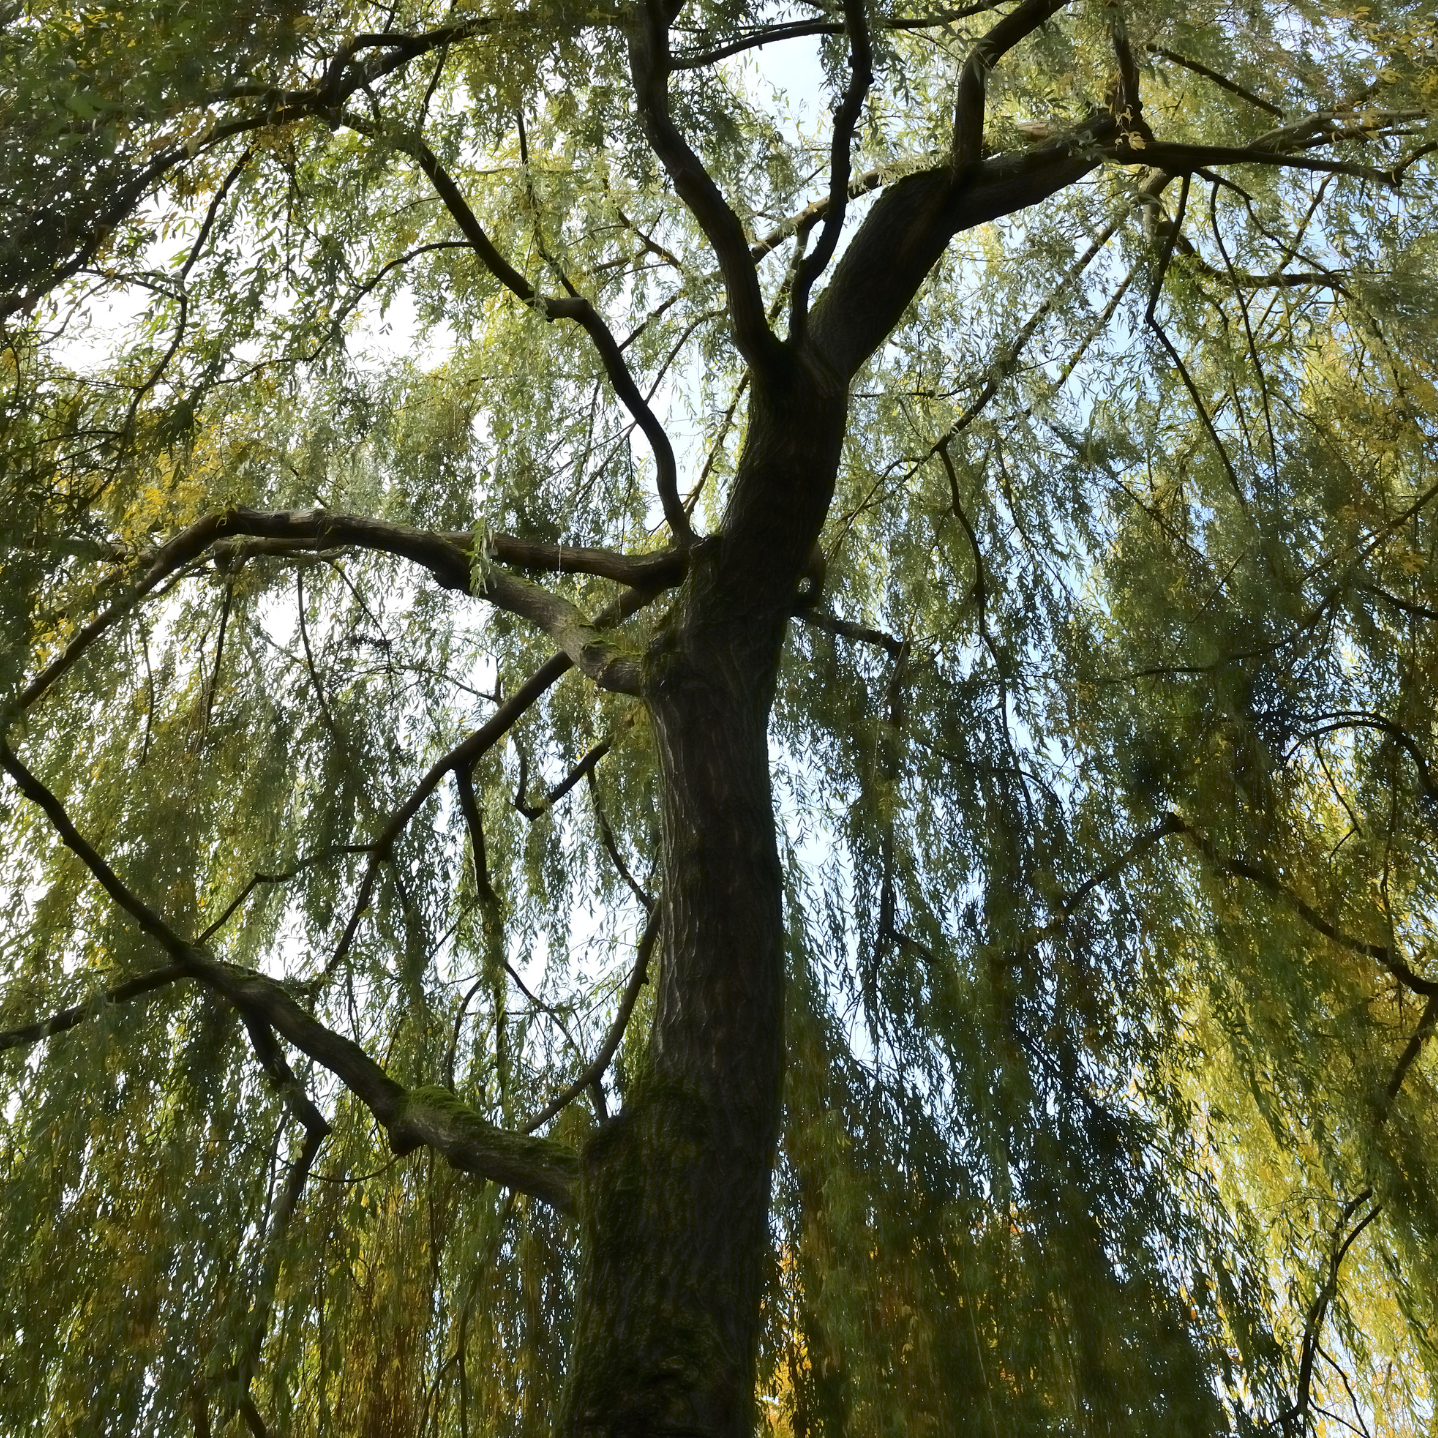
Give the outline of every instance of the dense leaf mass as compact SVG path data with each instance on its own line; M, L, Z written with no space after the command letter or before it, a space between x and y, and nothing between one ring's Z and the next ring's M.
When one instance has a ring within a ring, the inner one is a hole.
M784 1077L752 1394L732 1429L781 1435L1432 1433L1438 1396L1438 308L1438 31L1429 0L1084 0L963 5L533 0L147 0L119 5L7 0L0 7L0 885L0 1427L6 1434L545 1434L561 1429L585 1258L578 1165L654 1080L657 977L673 964L653 678L686 575L731 538L742 458L776 354L814 354L850 387L832 500L794 600L767 728L784 902ZM943 183L956 217L894 300L910 252L864 239ZM825 80L806 108L772 82L788 56L818 57Z

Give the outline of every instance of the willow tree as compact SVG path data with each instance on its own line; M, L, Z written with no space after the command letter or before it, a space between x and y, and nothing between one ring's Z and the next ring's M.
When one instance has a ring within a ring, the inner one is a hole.
M1430 1431L1438 1372L1438 1193L1433 1186L1438 639L1434 148L1438 34L1424 0L891 5L245 0L93 7L34 0L1 7L0 311L4 311L3 820L0 1424L6 1432L778 1434ZM821 57L827 110L797 118L754 61L783 44Z

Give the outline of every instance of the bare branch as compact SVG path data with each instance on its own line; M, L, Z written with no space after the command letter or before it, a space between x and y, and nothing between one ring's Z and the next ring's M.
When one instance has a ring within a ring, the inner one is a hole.
M567 652L553 656L493 714L487 722L434 763L408 797L368 847L373 853L344 933L324 972L330 973L346 956L371 898L381 862L389 855L396 840L448 772L467 772L481 755L489 750L550 687L574 665ZM651 592L628 590L595 621L597 627L629 617L654 598Z
M1176 241L1181 229L1190 188L1190 174L1183 173L1177 212L1168 230L1159 264L1151 289L1145 313L1145 322L1153 330L1171 359L1224 466L1232 488L1240 504L1246 506L1246 498L1229 454L1218 434L1207 408L1185 364L1156 315L1156 308L1173 254Z
M1019 941L1018 954L1022 956L1061 930L1079 906L1094 890L1108 885L1131 864L1167 836L1188 831L1182 821L1172 814L1167 814L1160 822L1142 834L1111 862L1060 900L1057 914L1047 924L1030 928Z
M903 642L888 634L818 610L805 608L796 611L795 617L802 622L831 634L882 648L891 655L897 655L903 646Z
M1285 114L1282 109L1199 62L1187 58L1158 45L1148 44L1144 47L1149 52L1202 76L1253 105L1283 120Z
M782 222L750 247L750 255L757 262L792 237L806 233L828 214L832 196L825 195ZM891 183L905 175L934 162L932 156L915 157L908 162L873 169L849 180L846 196L852 199Z
M670 70L676 72L704 67L735 54L785 40L824 35L837 35L845 32L845 23L817 20L795 22L763 27L707 51L685 53L671 57ZM889 31L910 31L947 26L955 21L996 9L1000 0L984 0L976 4L913 17L887 17L878 21L879 28Z
M12 712L17 715L32 706L58 678L68 671L91 644L135 608L140 601L166 579L202 553L222 535L223 516L212 515L195 522L147 559L147 569L134 586L78 631L62 651L33 678L17 697Z
M1288 1431L1304 1431L1309 1405L1313 1365L1328 1307L1336 1294L1341 1263L1354 1242L1382 1211L1382 1203L1377 1203L1344 1237L1344 1231L1353 1216L1372 1196L1372 1190L1366 1188L1343 1207L1333 1231L1331 1252L1326 1275L1307 1311L1300 1353L1300 1368L1298 1390L1294 1403L1274 1420Z
M695 538L678 498L676 461L668 435L640 391L623 358L621 347L591 302L584 296L544 297L499 253L455 183L433 152L419 137L386 135L390 142L416 160L468 241L490 273L523 302L551 321L565 319L576 322L586 331L599 354L613 390L647 438L656 462L656 485L664 512L676 543L687 546ZM380 132L362 118L346 114L345 123L359 132L381 138Z
M137 560L146 567L132 587L74 635L64 649L32 679L15 701L11 714L23 713L75 664L87 649L167 579L212 548L219 567L232 569L259 555L317 553L347 546L391 554L423 566L443 588L470 593L474 534L466 531L426 531L358 516L318 510L262 511L239 508L201 518L157 550L129 553L117 548L116 558ZM590 574L613 579L650 594L681 582L687 564L683 554L667 550L635 557L601 549L541 544L498 534L487 539L491 551L504 561L525 568Z
M1438 802L1438 783L1434 779L1428 758L1411 734L1400 725L1383 716L1363 711L1336 711L1315 716L1321 726L1300 737L1299 742L1333 732L1354 728L1367 728L1386 734L1407 751L1413 761L1422 790L1428 800Z
M486 547L500 562L515 568L561 573L583 573L614 580L628 586L646 590L660 590L680 584L687 568L687 554L671 549L631 556L604 549L544 544L497 533L487 537ZM472 542L473 536L455 533L448 536L453 543Z
M1151 165L1174 175L1186 175L1203 168L1219 165L1252 164L1293 168L1324 173L1340 174L1363 179L1395 191L1401 187L1396 173L1353 163L1285 152L1256 145L1244 148L1179 144L1160 141L1148 141L1141 147L1134 146L1125 139L1121 139L1107 149L1108 156L1121 163Z
M526 801L527 779L527 755L520 749L521 771L514 803L516 810L527 819L532 821L552 808L570 792L580 781L584 779L612 747L612 740L605 739L591 748L580 760L563 780L545 793L537 804L531 805Z
M483 903L496 907L499 901L489 877L485 842L481 816L471 774L472 762L458 765L453 768L461 809L469 832L477 893Z
M585 775L590 790L591 800L603 843L617 871L646 911L654 911L655 901L636 880L626 864L619 850L611 827L600 803L593 767Z
M288 870L274 873L259 871L253 874L244 887L213 922L199 935L196 942L203 945L214 935L243 904L257 886L288 882L313 865L346 854L359 854L369 852L368 846L356 845L342 845L330 848L301 860Z
M1438 1028L1438 992L1429 998L1423 1010L1419 1023L1400 1057L1380 1102L1378 1120L1380 1124L1385 1122L1408 1074L1419 1055L1425 1042Z

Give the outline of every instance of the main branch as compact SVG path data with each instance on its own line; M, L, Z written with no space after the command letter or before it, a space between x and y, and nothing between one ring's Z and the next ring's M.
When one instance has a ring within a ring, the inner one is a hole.
M629 38L630 67L639 117L650 145L673 183L678 196L696 217L716 256L728 299L735 342L740 354L756 370L769 370L780 358L780 346L766 319L764 302L743 226L710 174L675 125L669 113L668 78L672 67L669 49L670 14L666 0L639 0L634 9Z
M256 971L220 961L178 933L151 907L125 884L74 824L55 795L0 740L0 762L24 795L42 810L62 840L112 898L167 955L182 975L202 982L229 1001L250 1024L266 1024L295 1047L335 1074L371 1111L387 1132L392 1149L402 1155L426 1143L437 1150L456 1168L530 1194L562 1210L572 1211L578 1178L578 1157L557 1141L512 1133L491 1125L447 1090L432 1088L405 1089L354 1041L327 1027L303 1008L282 983Z

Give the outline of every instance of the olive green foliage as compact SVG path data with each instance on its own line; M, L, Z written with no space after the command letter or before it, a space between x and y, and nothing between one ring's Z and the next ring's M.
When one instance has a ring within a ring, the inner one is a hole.
M993 70L986 145L1019 149L1109 103L1116 26L1138 55L1146 120L1162 141L1241 147L1309 114L1338 173L1247 163L1169 181L1110 162L1039 206L960 235L856 385L816 610L880 632L875 643L795 620L771 728L789 938L788 1074L758 1390L766 1432L812 1435L1432 1431L1438 1391L1438 1085L1431 1008L1438 876L1438 237L1430 143L1438 110L1438 29L1423 2L1077 0ZM451 784L436 789L392 848L351 948L334 961L377 832L423 774L549 656L546 636L393 556L351 548L206 552L124 615L24 714L15 696L187 523L227 508L329 510L480 537L502 534L645 553L663 544L651 455L581 330L525 307L479 263L413 157L421 134L505 257L543 292L591 297L672 433L700 531L717 524L744 431L743 383L713 257L637 128L620 11L570 0L78 5L7 0L0 27L0 690L8 742L129 886L191 937L262 876L208 943L219 957L271 973L405 1085L446 1085L491 1124L518 1128L586 1066L612 1021L645 915L609 847L643 888L656 869L655 760L643 708L571 671L476 765L482 867ZM293 1053L294 1079L331 1125L288 1219L282 1202L306 1136L225 1000L187 979L116 1004L102 995L164 959L9 781L0 793L0 1029L90 1004L80 1023L0 1053L0 1428L9 1433L544 1434L563 1391L576 1256L573 1221L416 1151L402 1158L336 1078ZM828 121L773 93L747 52L672 77L672 112L757 240L826 191ZM872 7L877 81L859 124L853 167L884 186L947 146L957 68L992 13L884 29L926 8ZM349 36L459 28L326 109L298 105ZM700 53L782 20L841 19L823 7L694 0L676 20L675 52ZM645 989L605 1081L611 1110L644 1071ZM617 592L608 579L551 573L542 582L593 615ZM546 1130L577 1145L598 1119L583 1093ZM848 75L842 34L785 42L818 49L833 87ZM547 807L542 796L604 740L593 776ZM782 296L791 242L760 263L767 298ZM640 646L663 596L624 630Z

